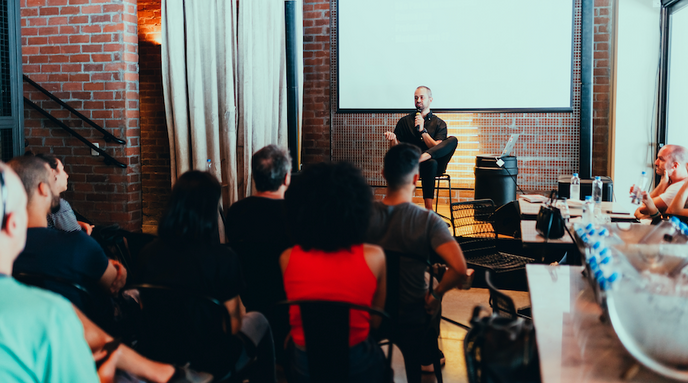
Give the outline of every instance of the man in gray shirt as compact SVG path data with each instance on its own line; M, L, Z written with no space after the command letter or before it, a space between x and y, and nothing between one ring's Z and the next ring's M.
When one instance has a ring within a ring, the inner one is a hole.
M401 143L390 148L385 156L383 174L387 182L387 192L382 201L374 203L366 242L381 246L387 251L392 251L419 256L429 259L432 253L439 255L449 267L431 293L425 281L425 265L414 260L400 259L400 323L419 322L418 306L423 305L427 314L434 315L438 325L442 295L451 289L470 279L463 254L458 244L449 231L444 221L433 211L424 209L412 203L416 183L419 177L419 161L421 153L418 148L409 144Z

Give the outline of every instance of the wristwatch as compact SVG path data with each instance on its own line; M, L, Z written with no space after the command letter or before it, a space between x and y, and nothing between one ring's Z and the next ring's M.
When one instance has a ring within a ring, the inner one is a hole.
M427 133L428 133L427 129L423 129L420 133L421 133L421 140L422 138L422 134Z

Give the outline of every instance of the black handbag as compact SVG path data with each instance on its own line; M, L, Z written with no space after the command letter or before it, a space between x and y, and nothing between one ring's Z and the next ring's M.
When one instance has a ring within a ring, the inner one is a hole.
M541 381L538 355L534 327L532 321L520 317L512 318L507 318L494 314L484 317L480 317L480 312L485 309L480 306L476 306L473 311L471 322L471 328L464 338L464 352L469 383L505 383L509 382L530 383L536 383Z
M557 193L554 189L550 194L550 199L542 206L540 208L536 221L536 229L539 234L548 239L557 239L562 237L565 232L565 224L560 209L554 206L554 201L556 201Z

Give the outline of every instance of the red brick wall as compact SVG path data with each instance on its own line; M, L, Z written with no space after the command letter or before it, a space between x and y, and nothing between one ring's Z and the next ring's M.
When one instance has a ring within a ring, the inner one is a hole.
M138 28L139 50L140 84L140 106L142 182L142 204L144 220L144 226L157 224L168 201L171 187L170 154L166 124L162 83L160 34L161 30L161 0L138 0Z
M91 156L89 148L40 116L36 111L25 109L25 137L28 148L36 152L51 152L62 158L70 177L70 189L63 195L79 212L99 224L117 223L130 230L141 230L141 189L138 70L138 54L136 0L123 0L115 2L99 0L20 0L21 9L23 72L44 87L116 136L125 140L126 145L105 142L102 135L26 84L24 94L86 138L95 143L115 158L129 166L125 169L104 165L101 158Z
M578 170L579 135L580 65L576 63L577 72L574 76L574 113L521 113L501 114L491 113L446 115L450 129L459 129L463 126L478 127L483 152L500 150L510 133L524 133L517 144L516 152L519 157L519 184L529 185L530 190L543 190L555 188L557 174L570 173ZM303 137L303 159L305 164L333 159L351 159L339 154L340 135L347 142L346 131L359 131L355 128L366 126L366 132L373 130L380 136L383 130L394 126L397 116L382 114L339 115L335 113L332 105L334 101L330 62L330 36L331 28L329 0L304 0L304 69L305 75ZM610 54L610 0L595 0L595 33L594 146L593 175L606 175L608 171L609 102ZM366 159L386 148L384 141L367 143L365 136L360 143L367 155L361 154L353 161L362 167L369 179L379 173L380 164ZM576 1L576 10L580 14L580 1ZM455 195L466 199L466 193ZM576 50L580 53L580 38ZM348 129L337 129L344 125ZM360 136L351 139L361 140Z

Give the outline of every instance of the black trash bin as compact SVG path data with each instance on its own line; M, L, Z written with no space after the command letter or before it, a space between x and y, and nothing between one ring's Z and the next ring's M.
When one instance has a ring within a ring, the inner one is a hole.
M476 158L474 199L489 199L493 200L496 206L501 206L516 199L516 184L518 172L517 160L517 156L504 156L478 155ZM496 163L500 159L505 162L501 167Z

